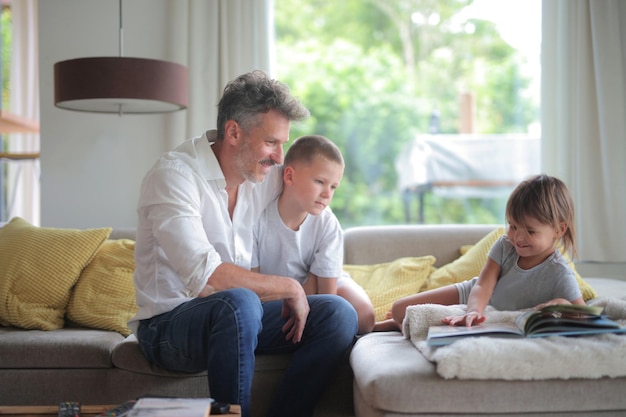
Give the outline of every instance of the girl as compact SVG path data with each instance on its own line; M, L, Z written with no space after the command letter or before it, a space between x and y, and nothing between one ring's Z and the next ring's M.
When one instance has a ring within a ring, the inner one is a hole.
M399 299L393 305L387 319L376 323L374 331L400 330L408 305L433 303L446 305L467 304L465 315L445 317L444 324L469 326L482 323L486 318L482 313L488 304L499 310L516 310L534 307L539 308L552 304L585 304L574 273L556 246L561 241L565 251L571 250L575 254L574 208L571 196L565 184L557 178L545 175L538 175L521 182L508 199L505 213L508 224L507 233L498 239L490 250L487 260L479 276L470 280L427 291Z

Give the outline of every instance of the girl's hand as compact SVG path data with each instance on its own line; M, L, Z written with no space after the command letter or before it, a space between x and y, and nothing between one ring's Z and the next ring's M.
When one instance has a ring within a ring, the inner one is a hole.
M446 318L442 319L442 323L450 325L465 325L469 327L480 324L486 320L486 316L483 315L477 312L470 312L464 315L452 316L444 317Z

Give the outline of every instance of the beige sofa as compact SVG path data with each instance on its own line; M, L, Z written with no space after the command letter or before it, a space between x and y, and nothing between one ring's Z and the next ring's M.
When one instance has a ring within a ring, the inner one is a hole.
M516 415L524 411L540 414L550 411L570 415L572 411L580 411L581 415L592 415L597 410L626 410L626 378L536 382L469 381L445 380L437 376L433 367L399 332L368 334L357 341L351 356L352 370L347 361L338 371L337 377L329 386L316 411L316 416L414 416L447 414L460 415L471 413ZM170 372L151 366L140 353L134 336L125 337L115 332L73 327L50 331L25 330L0 326L0 405L48 405L70 400L90 404L115 404L147 394L189 397L209 396L205 373L185 374ZM390 261L403 256L434 255L437 259L435 266L441 266L459 257L459 246L475 243L492 230L493 226L448 225L434 226L402 226L359 227L348 229L345 234L345 262L351 264L368 264ZM263 416L272 392L289 361L288 355L270 356L264 355L257 358L253 391L253 411L255 416ZM626 295L626 283L613 280L587 280L601 293L608 290L611 295ZM134 238L134 230L114 230L110 238ZM623 411L607 411L604 415L623 415Z

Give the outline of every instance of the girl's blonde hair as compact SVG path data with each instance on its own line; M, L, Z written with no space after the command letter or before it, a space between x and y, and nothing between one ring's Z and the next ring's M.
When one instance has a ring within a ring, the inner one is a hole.
M564 182L555 177L541 174L529 178L523 181L517 186L508 199L506 207L506 218L508 222L512 221L518 224L524 225L524 217L527 216L536 219L543 224L559 229L562 222L568 227L561 238L564 251L569 252L575 257L574 204L570 193Z

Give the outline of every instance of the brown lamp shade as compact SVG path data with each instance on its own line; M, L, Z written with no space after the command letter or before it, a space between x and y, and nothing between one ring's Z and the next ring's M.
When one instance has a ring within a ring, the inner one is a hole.
M151 59L124 57L93 57L73 59L59 62L54 65L55 107L71 110L101 113L138 114L171 112L184 109L188 106L188 73L186 67L176 63Z

